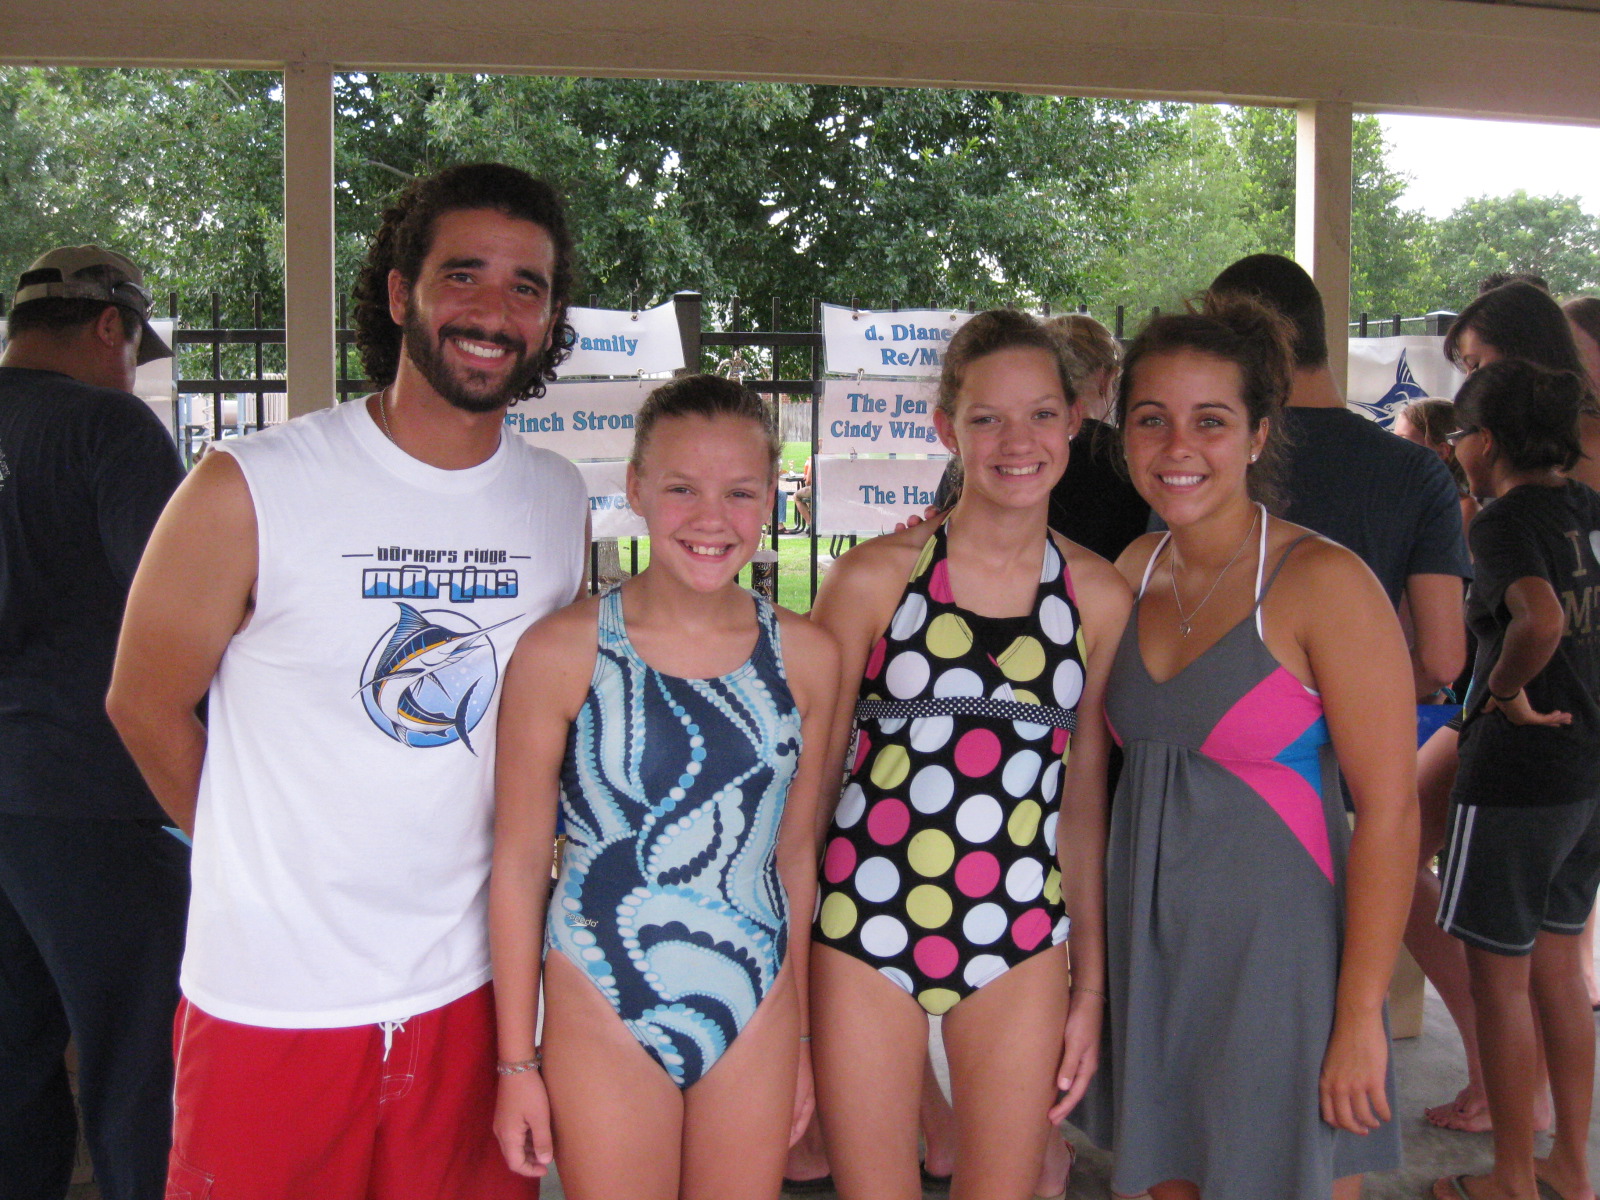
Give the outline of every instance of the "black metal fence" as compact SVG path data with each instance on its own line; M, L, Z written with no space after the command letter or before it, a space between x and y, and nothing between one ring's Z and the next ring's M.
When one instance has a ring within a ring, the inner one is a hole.
M259 294L251 297L249 325L224 325L222 294L210 293L207 326L184 326L177 294L169 295L167 309L174 322L175 388L179 398L173 432L187 461L192 463L207 442L285 420L284 329L262 327L263 302ZM818 441L824 369L820 300L812 302L810 329L780 330L780 304L772 300L769 329L739 329L760 310L736 298L728 302L726 328L705 329L706 302L700 293L684 292L674 296L687 370L712 370L740 377L747 387L778 400L804 400L809 411L796 414L793 405L775 405L788 415L779 433L801 432L814 454ZM1443 334L1455 314L1439 310L1420 317L1375 317L1364 312L1349 323L1351 337L1397 336L1404 332ZM337 392L340 402L374 391L374 384L354 371L354 333L349 327L346 301L341 300L337 314ZM797 607L808 607L816 592L821 565L843 548L847 539L833 538L824 546L812 520L809 527L805 591L783 598ZM1120 342L1146 314L1116 305L1107 323ZM773 516L770 549L779 552L783 502L781 496ZM626 553L631 570L638 570L640 548L635 538ZM759 568L752 573L756 584L768 584ZM1090 313L1088 305L1078 305L1076 312Z

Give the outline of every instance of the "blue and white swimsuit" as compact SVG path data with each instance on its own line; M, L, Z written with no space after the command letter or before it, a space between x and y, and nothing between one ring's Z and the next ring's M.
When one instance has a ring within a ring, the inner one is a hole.
M561 807L568 841L547 924L547 942L580 968L610 1002L629 1031L682 1089L705 1075L747 1024L777 978L788 943L788 905L775 860L781 817L801 745L801 720L784 672L776 615L767 600L754 595L760 633L750 659L733 672L715 679L687 679L663 674L642 662L626 634L620 589L600 600L597 662L588 695L570 731L562 773Z

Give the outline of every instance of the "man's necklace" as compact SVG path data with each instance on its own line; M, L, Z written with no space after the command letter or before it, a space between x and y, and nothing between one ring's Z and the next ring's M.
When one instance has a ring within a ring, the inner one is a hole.
M387 401L389 388L385 388L378 394L380 423L384 433L390 442L398 447L398 443L391 431L387 414Z
M1180 635L1186 638L1190 634L1194 620L1214 593L1221 579L1238 559L1251 539L1259 512L1253 516L1245 536L1232 556L1217 575L1210 588L1191 612L1185 617L1179 593L1177 577L1180 564L1175 543L1173 549L1170 576Z

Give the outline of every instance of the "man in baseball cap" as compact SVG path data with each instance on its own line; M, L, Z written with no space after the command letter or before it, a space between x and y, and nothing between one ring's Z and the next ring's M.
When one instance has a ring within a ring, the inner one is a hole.
M31 301L43 299L75 299L109 302L134 313L139 319L142 330L136 356L136 365L172 355L172 351L156 333L149 321L153 298L144 285L142 271L130 260L121 254L92 245L54 248L35 260L19 279L14 305L19 307Z
M104 705L126 593L151 529L183 473L173 441L150 407L130 393L137 364L172 352L149 328L150 297L137 267L120 254L85 245L54 250L37 259L20 278L0 370L0 964L0 1191L10 1200L62 1200L70 1179L78 1126L63 1057L70 1034L78 1052L78 1098L100 1194L106 1200L161 1200L170 1138L172 1071L171 1034L188 891L188 856L108 721Z

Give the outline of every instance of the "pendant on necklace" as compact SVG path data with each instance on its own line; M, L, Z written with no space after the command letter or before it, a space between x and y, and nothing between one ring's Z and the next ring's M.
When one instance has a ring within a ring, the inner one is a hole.
M1181 636L1185 638L1190 634L1192 626L1190 621L1183 621L1179 623L1179 628Z

